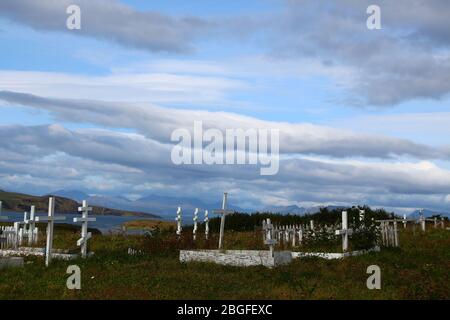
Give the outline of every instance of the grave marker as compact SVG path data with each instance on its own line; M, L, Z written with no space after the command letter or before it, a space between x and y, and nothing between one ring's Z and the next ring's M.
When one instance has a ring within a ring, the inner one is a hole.
M208 210L205 210L204 218L205 228L205 236L206 240L208 240L209 234L209 223Z
M81 218L75 217L77 218L73 218L73 222L81 222L82 224L81 233L81 237L77 242L77 246L81 246L81 254L82 258L86 258L87 256L87 241L92 237L92 233L88 231L88 222L95 222L97 218L89 218L88 216L90 211L92 211L92 207L88 207L87 201L83 199L82 203L82 207L78 207L78 211L83 213Z
M235 212L231 210L227 210L227 194L225 191L223 195L222 209L216 210L213 211L213 213L222 215L221 218L220 230L219 241L219 250L222 249L223 243L224 230L225 222L225 218L227 214L231 214Z
M196 240L196 234L198 226L197 224L198 218L198 213L199 209L197 208L196 208L194 213L193 222L194 220L193 233L193 240Z
M269 246L269 248L270 256L273 257L274 255L274 247L277 243L277 240L273 238L272 232L273 230L274 229L270 219L267 219L267 221L265 225L266 237L265 244Z
M342 211L342 229L340 230L336 230L335 233L337 235L342 235L342 244L343 252L346 252L348 249L348 236L352 234L353 232L353 230L352 229L348 229L348 220L347 211Z
M24 212L24 215L23 222L18 223L23 226L23 227L19 229L19 237L20 241L19 245L22 245L22 242L23 238L28 236L27 228L28 222L29 224L28 216L28 212Z
M50 264L52 257L53 232L54 228L54 222L57 221L65 220L65 217L55 217L54 213L55 207L55 198L50 196L49 201L48 216L37 216L36 219L37 222L47 222L47 236L45 257L45 265L47 266Z
M37 242L37 229L35 226L35 207L33 204L30 209L30 219L26 222L29 224L28 233L28 245L30 245L36 242ZM35 234L36 232L36 236Z
M182 222L181 224L182 216L181 218L182 211L181 207L178 207L177 212L177 217L175 219L177 222L177 227L176 234L179 236L181 236L182 228Z
M421 225L421 229L422 231L426 231L426 223L425 219L423 215L423 209L420 209L420 215L419 220Z

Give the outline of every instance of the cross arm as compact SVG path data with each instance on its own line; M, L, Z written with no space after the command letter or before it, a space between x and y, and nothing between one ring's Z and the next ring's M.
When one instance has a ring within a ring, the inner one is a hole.
M75 217L74 219L73 217L73 222L95 222L96 220L96 218L89 218Z
M57 217L55 216L51 217L47 216L37 216L36 218L35 216L35 221L40 222L57 221L61 221L66 219L66 217L62 216Z
M86 236L87 237L84 237L80 238L77 242L77 246L80 246L92 237L92 233L90 232L88 232Z
M78 207L78 211L86 211L84 210L88 211L92 211L94 209L91 207Z
M351 235L353 233L353 229L343 229L341 230L337 230L335 231L335 235L342 235L347 234Z

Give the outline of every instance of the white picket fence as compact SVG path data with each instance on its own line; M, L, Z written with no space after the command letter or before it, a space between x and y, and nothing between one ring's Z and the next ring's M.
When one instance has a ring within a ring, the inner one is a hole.
M341 228L341 224L331 225L318 225L314 226L314 222L309 224L297 225L275 225L272 232L275 240L279 243L289 245L295 247L302 244L305 240L313 238L318 234L322 234L326 233L328 238L331 239L335 237L335 230ZM263 234L263 241L266 241L266 231ZM266 228L264 220L263 222L263 231Z
M38 228L33 228L33 230L21 228L20 227L19 223L15 223L14 226L0 226L0 249L4 250L5 249L15 249L24 244L26 239L28 245L32 245L38 243L39 232Z

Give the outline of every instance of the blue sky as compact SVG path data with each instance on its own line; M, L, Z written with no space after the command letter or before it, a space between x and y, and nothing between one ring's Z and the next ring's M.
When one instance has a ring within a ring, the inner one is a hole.
M126 195L134 198L150 194L216 197L225 189L235 196L235 201L242 206L258 208L273 205L367 204L386 207L403 212L422 206L445 211L450 203L450 116L449 105L450 79L450 25L444 13L450 6L446 1L378 1L382 15L382 30L368 30L366 25L368 1L341 0L332 5L314 1L170 1L62 0L58 2L19 0L0 3L0 130L2 137L0 148L0 188L42 194L59 189L79 189L91 194ZM208 121L208 127L223 129L244 125L249 129L262 123L280 129L282 163L277 177L259 177L254 166L245 167L243 172L227 167L173 167L168 158L170 130L183 126L191 127L194 119ZM73 2L81 7L81 30L67 30L65 8ZM211 181L218 181L217 189L212 187ZM197 185L194 191L185 185Z

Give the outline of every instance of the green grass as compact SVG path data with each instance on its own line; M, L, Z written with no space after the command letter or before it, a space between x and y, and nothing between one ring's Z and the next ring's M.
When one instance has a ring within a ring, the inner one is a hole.
M179 248L214 248L217 242L216 234L211 241L200 240L194 244L188 236L179 243L172 234L163 234L151 239L140 236L94 235L91 249L97 254L88 260L79 259L69 262L55 260L49 268L44 268L43 258L27 258L25 267L20 269L9 269L0 271L0 299L450 299L450 232L446 230L429 230L424 234L401 230L401 248L385 248L380 252L341 260L329 261L316 258L295 260L292 264L272 269L261 267L239 268L203 263L180 264L178 260ZM260 233L244 233L228 232L224 238L228 249L263 249ZM82 290L68 290L66 286L66 267L71 264L77 264L82 269ZM382 290L368 290L366 286L366 268L374 264L381 268ZM55 248L72 248L71 244L78 236L72 232L59 232L55 238ZM126 252L128 247L145 250L145 254L138 256L128 256Z

